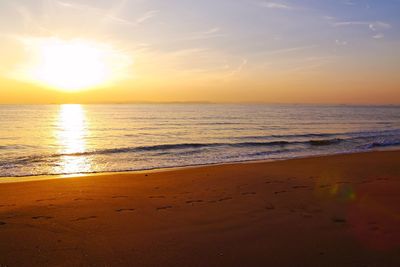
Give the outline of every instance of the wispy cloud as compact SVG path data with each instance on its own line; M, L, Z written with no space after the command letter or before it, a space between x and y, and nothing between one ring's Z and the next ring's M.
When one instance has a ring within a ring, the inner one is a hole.
M367 25L367 27L370 23L369 22L353 21L345 21L343 22L336 22L332 24L335 26L346 26L363 25Z
M41 34L52 34L51 30L45 27L36 19L34 17L29 9L24 6L17 3L13 3L12 6L13 8L20 17L25 28L31 30L29 31Z
M392 26L388 23L379 21L374 22L362 21L346 21L342 22L336 22L332 24L337 27L344 26L367 26L370 30L375 31L387 29L390 29L391 27Z
M221 28L217 27L213 27L204 31L194 32L187 37L183 38L183 40L199 40L226 36L226 34L222 33L222 32Z
M260 2L259 5L266 8L275 9L287 9L285 10L293 9L293 7L289 5L288 4L275 2L266 1L264 2Z
M120 2L118 5L114 7L110 10L105 10L88 5L73 3L61 1L55 1L58 5L65 8L77 10L82 11L88 11L92 12L101 16L101 20L106 20L114 22L119 24L134 25L135 23L133 22L123 18L116 15L120 9L124 6L125 2L125 1Z
M386 29L390 29L392 26L388 23L377 21L378 22L371 23L369 24L369 28L374 31L382 30Z
M221 31L222 30L218 27L213 27L215 28L212 28L208 30L203 32L204 35L208 35L217 33Z
M372 37L372 38L376 39L380 39L384 38L384 34L380 32L386 30L387 30L393 27L388 23L380 21L371 22L365 21L342 21L344 22L339 22L333 23L333 26L337 27L348 26L363 26L368 27L369 30L375 33Z
M118 12L122 9L125 4L125 1L121 1L118 5L110 10L105 10L97 8L87 5L73 3L60 1L56 1L57 4L63 7L72 9L85 11L89 10L98 14L102 16L102 20L107 20L115 23L127 25L132 26L137 26L151 19L157 15L161 11L157 10L150 10L146 12L135 20L129 20L117 15Z
M238 74L243 70L246 65L247 65L248 61L246 58L243 58L240 64L235 68L230 71L226 77L232 77Z
M353 6L357 5L353 2L349 0L347 2L346 0L344 4L349 6Z
M377 34L373 36L371 36L375 39L380 39L384 38L384 34L380 33Z
M319 69L323 66L328 64L336 60L336 57L333 57L330 56L326 57L311 57L303 59L296 63L293 67L288 67L288 71L298 72L302 72L315 71Z
M348 42L346 41L344 41L336 39L335 42L336 45L340 46L344 46L348 44Z
M273 55L289 53L294 52L301 51L314 48L318 46L316 45L309 45L307 46L303 46L293 47L281 49L274 50L270 51L267 51L263 54Z
M147 12L137 19L136 20L136 24L140 24L144 23L144 22L149 20L156 16L160 11L158 10L151 10Z

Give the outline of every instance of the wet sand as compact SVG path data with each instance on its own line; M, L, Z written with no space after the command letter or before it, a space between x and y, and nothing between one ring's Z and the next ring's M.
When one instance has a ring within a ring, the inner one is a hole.
M0 266L353 266L400 266L400 150L269 162L232 164L143 173L114 174L0 184Z

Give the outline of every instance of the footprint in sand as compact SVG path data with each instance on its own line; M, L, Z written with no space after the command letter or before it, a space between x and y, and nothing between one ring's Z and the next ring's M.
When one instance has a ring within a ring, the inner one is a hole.
M275 208L276 207L272 204L268 204L265 208L265 209L270 210L274 210Z
M133 208L123 208L115 210L117 212L131 212L136 210Z
M380 181L387 181L390 179L388 178L378 178L375 180Z
M302 217L307 218L311 218L314 216L312 214L308 213L302 213Z
M166 197L162 195L161 195L159 196L149 196L150 199L161 199Z
M164 210L174 208L171 206L164 206L160 207L157 207L156 210Z
M41 199L35 201L37 202L49 201L56 200L56 198L55 198L51 198L47 199Z
M179 193L180 194L191 194L193 192L186 192L188 191Z
M50 219L54 218L53 217L49 216L34 216L31 218L35 220L42 219L47 219L45 220Z
M333 217L332 220L334 223L345 223L348 221L346 219L338 217Z
M12 207L17 205L15 204L2 204L4 205L0 205L0 209L2 207Z
M221 198L217 200L220 202L234 199L231 197L224 197L226 198Z
M190 200L186 201L187 204L200 203L204 201L202 200Z
M254 195L257 193L255 192L243 192L242 195Z
M292 186L293 189L300 189L309 188L309 186L298 185L296 186Z
M314 213L322 213L323 211L323 209L319 208L318 208L311 209L311 212Z
M80 217L76 219L72 220L75 221L80 221L84 220L93 219L97 218L97 216L89 216L85 217Z

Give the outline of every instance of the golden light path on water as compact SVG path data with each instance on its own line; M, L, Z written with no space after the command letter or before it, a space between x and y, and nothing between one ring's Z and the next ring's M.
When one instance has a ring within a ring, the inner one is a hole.
M59 146L61 147L60 152L64 156L61 156L60 161L55 168L56 173L61 173L66 174L88 172L92 171L91 162L87 157L78 155L76 154L85 152L87 148L85 138L87 135L87 120L84 108L80 105L76 104L65 104L60 106L57 123L56 134Z

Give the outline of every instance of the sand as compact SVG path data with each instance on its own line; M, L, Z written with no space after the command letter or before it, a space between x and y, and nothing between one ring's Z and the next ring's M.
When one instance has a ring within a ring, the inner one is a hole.
M0 184L0 266L353 266L400 266L400 151L386 151L270 162L232 164L143 173L110 174L93 176Z

